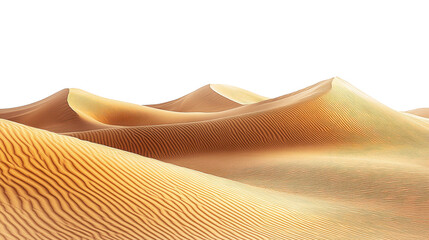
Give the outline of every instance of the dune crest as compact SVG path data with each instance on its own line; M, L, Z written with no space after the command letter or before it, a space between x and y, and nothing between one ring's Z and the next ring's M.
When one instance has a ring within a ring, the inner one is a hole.
M109 126L99 122L95 121L91 118L86 117L78 114L70 108L68 101L69 89L64 89L44 99L34 103L20 107L5 109L0 109L0 118L6 119L27 125L55 132L61 132L66 129L70 132L77 131L81 131L108 128Z
M170 111L179 112L217 112L235 108L242 105L236 101L225 97L213 90L212 84L208 84L184 96L174 100L158 104L148 105L146 106Z
M258 111L269 108L277 107L276 103L271 105L270 100L262 101L260 106L258 103L246 105L241 105L234 102L234 107L224 111L216 112L178 112L170 111L104 98L79 89L65 89L41 101L22 107L0 110L0 118L6 119L32 126L59 133L75 132L108 128L119 128L125 126L142 126L194 122L216 119ZM305 91L286 95L282 98L290 98L291 102L296 100L296 96L306 95ZM210 91L221 99L231 102L233 102L211 90ZM324 81L315 85L315 87L326 85ZM198 102L200 97L191 102ZM204 89L211 88L208 86ZM308 91L312 91L310 87Z
M268 99L267 97L261 96L257 94L237 87L223 84L210 84L211 89L212 89L219 94L233 101L243 105L257 103Z
M178 124L171 124L99 130L72 133L71 136L159 159L206 152L216 152L241 151L261 149L275 149L287 147L310 146L327 147L331 146L380 144L424 146L428 141L428 135L429 129L408 116L393 110L381 104L359 91L343 80L336 78L318 84L302 91L296 93L223 112L233 113L230 117L226 117L203 121Z
M224 116L208 113L195 113L173 112L109 99L97 96L79 89L65 89L39 101L25 106L7 109L0 109L0 118L59 133L75 132L108 128L119 128L123 126L135 126L154 125L185 122L190 122L208 119L212 119Z

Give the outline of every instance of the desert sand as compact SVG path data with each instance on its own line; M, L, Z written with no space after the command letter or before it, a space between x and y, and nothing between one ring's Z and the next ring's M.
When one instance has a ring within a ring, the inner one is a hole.
M181 112L218 112L238 107L246 104L250 104L269 99L264 97L240 88L232 86L220 84L208 84L178 99L159 104L146 105L150 107L172 111Z
M68 98L70 90L68 89L64 89L42 100L25 106L7 109L0 109L0 119L6 119L27 125L55 132L61 132L64 128L71 132L75 131L92 130L110 127L78 113L77 113L70 108L67 98Z
M406 113L414 114L415 115L426 118L429 118L429 108L418 108L420 109L415 109L407 111Z
M143 106L103 98L78 89L66 89L39 102L22 107L0 110L0 131L0 146L2 178L0 182L0 238L7 239L427 239L429 233L429 122L426 118L396 111L376 101L340 78L332 78L287 95L269 99L241 89L226 85L207 85L181 98L161 104Z

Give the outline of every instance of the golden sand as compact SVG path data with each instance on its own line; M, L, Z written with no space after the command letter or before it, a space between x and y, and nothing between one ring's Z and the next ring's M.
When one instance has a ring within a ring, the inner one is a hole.
M342 79L332 78L293 93L271 99L267 99L241 89L223 85L208 85L181 98L160 105L144 106L107 99L76 89L66 89L38 102L22 107L0 110L0 128L0 239L359 239L427 239L429 233L429 122L424 117L392 110L363 93Z

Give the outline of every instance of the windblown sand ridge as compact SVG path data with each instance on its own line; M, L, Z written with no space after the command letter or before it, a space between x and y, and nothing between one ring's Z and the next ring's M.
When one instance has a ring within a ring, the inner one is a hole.
M382 216L369 217L369 223L357 223L348 220L352 217L361 219L366 213L342 211L343 207L321 202L308 202L295 196L282 195L178 167L122 151L27 127L0 119L0 152L1 156L0 207L0 238L5 239L180 239L259 239L348 238L363 237L367 239L394 236L420 238L410 230L415 230L415 226L409 229L390 229L384 224L371 226L371 221L384 220Z
M152 125L183 122L188 122L221 117L213 114L172 112L144 106L103 98L89 93L79 89L65 89L38 102L21 107L6 109L0 109L0 118L51 131L60 133L109 128L113 127L130 126ZM233 107L241 106L217 94L220 99L233 103ZM199 98L194 98L189 104L197 102Z
M232 108L228 110L217 112L211 112L210 107L205 107L207 112L175 112L108 99L94 95L79 89L66 89L41 101L22 107L0 110L0 118L6 119L32 126L59 133L75 132L85 130L90 130L126 126L136 126L157 125L177 123L194 122L221 118L269 109L278 106L270 100L260 102L263 104L236 105ZM244 90L242 90L235 96L231 93L227 94L243 101L252 101L261 100L260 95L252 94ZM302 90L295 93L289 94L277 99L282 99L286 98L291 104L303 95ZM203 100L204 94L196 94L190 99L187 98L187 105L196 105ZM318 89L326 84L320 83L308 88L308 91L312 91L312 88ZM215 94L224 101L232 102L222 95L215 93L211 90L211 95ZM226 90L230 92L232 87L226 87L222 85L216 88Z
M326 146L378 144L402 145L405 141L408 145L424 147L428 143L429 129L424 123L388 108L365 95L341 79L332 79L292 95L269 100L251 105L226 111L233 116L210 120L178 124L171 124L123 128L117 128L71 133L71 136L121 149L157 159L182 156L204 152L217 152L280 148L298 146Z

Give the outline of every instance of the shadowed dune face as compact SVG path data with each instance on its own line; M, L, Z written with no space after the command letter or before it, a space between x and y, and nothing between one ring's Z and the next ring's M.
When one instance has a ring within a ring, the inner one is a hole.
M122 102L100 97L78 89L71 89L68 98L68 102L71 108L78 114L92 119L95 121L105 124L117 126L134 126L157 125L200 121L220 118L245 112L254 111L252 106L243 106L211 90L210 86L206 86L182 98L161 106L143 106ZM211 105L215 105L221 108L215 108Z
M407 111L406 113L414 114L415 115L426 118L429 118L429 108L418 108L420 109L415 109Z
M389 215L378 214L352 209L326 202L311 201L296 196L271 192L178 167L122 151L39 130L33 129L11 122L0 120L0 152L1 156L0 207L0 238L5 239L190 239L272 239L335 238L349 239L359 237L370 239L397 237L418 239L422 237L412 232L418 230L424 234L428 232L419 225L404 224L410 228L398 228L390 229L393 225L388 221ZM365 222L355 221L366 218Z
M157 125L177 123L196 122L221 118L274 108L278 105L269 100L263 101L262 104L238 105L234 102L234 107L228 110L217 112L175 112L108 99L94 95L79 89L66 89L41 101L22 107L0 110L0 117L6 119L32 126L59 133L75 132L108 128L119 128L123 126L138 126ZM290 104L299 100L298 97L302 97L302 92L298 91L299 92L286 95ZM211 90L211 93L220 98L229 102L232 101ZM315 85L314 89L322 88L326 85L325 81ZM199 102L200 95L199 98L194 98L192 102ZM313 91L309 89L306 91Z
M0 109L0 118L6 119L27 125L55 132L62 132L64 128L71 132L76 131L81 131L108 128L109 126L93 120L93 119L82 116L73 111L69 106L67 99L69 93L69 89L66 89L35 103L20 107L8 109Z
M91 94L79 89L65 89L48 97L38 102L21 107L6 109L0 109L0 118L59 133L72 132L100 129L125 126L134 126L189 122L223 117L225 114L220 115L199 113L181 113L180 111L186 112L187 106L199 105L201 111L209 112L235 108L243 105L232 101L215 92L207 85L189 96L185 102L174 104L180 108L184 107L185 109L175 109L180 112L172 112L104 98ZM219 107L217 110L215 106Z

